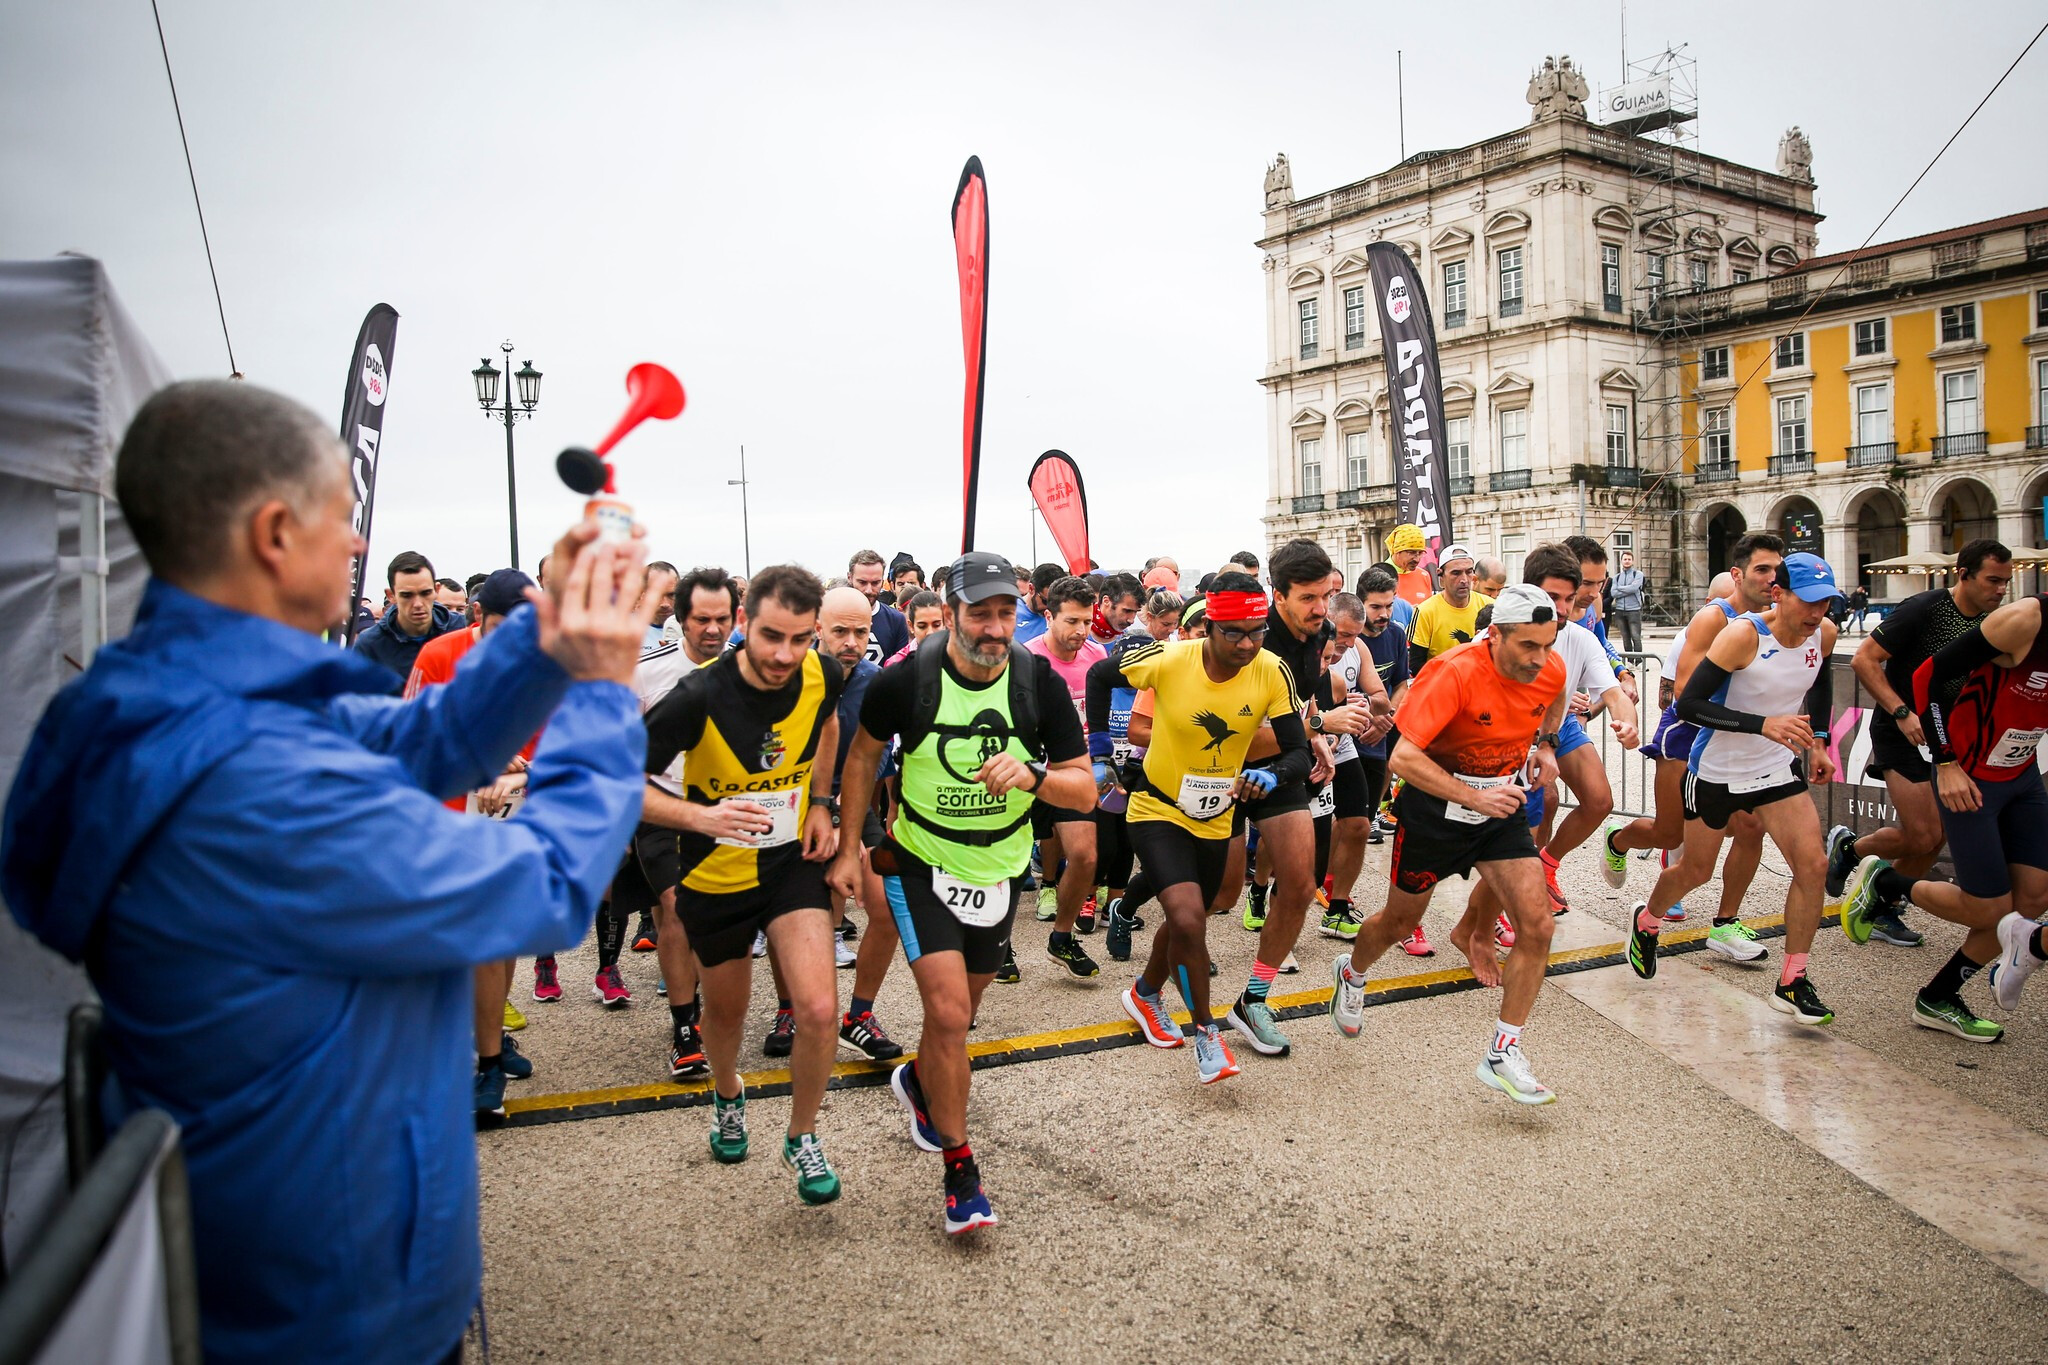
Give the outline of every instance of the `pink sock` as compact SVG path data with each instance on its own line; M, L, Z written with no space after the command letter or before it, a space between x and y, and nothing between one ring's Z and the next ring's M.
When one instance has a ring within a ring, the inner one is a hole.
M1636 918L1637 931L1653 934L1659 933L1663 923L1662 915L1652 910L1646 902L1643 910L1639 912Z
M1540 851L1540 861L1547 870L1554 872L1560 867L1560 860L1556 857L1546 848Z
M1781 972L1781 985L1790 983L1806 973L1809 953L1786 953L1784 957Z

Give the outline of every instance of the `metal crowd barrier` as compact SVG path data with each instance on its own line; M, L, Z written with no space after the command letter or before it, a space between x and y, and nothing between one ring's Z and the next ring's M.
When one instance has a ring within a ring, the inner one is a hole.
M1603 711L1585 720L1588 736L1597 748L1609 778L1614 804L1613 814L1625 818L1653 816L1654 784L1654 763L1638 749L1623 750L1609 725L1609 716ZM1637 706L1640 741L1647 743L1668 700L1663 697L1663 657L1651 653L1621 652L1622 659L1635 673L1639 696ZM1579 803L1566 782L1558 787L1560 808L1573 808Z

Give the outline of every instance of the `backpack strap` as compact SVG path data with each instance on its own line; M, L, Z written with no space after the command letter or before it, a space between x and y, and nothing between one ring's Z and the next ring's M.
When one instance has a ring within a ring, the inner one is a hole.
M906 756L917 748L936 722L943 695L944 658L949 632L943 629L934 631L919 642L909 662L915 673L915 701L911 724L901 735L902 751Z
M1010 645L1009 676L1009 703L1013 731L1023 746L1034 756L1043 755L1038 726L1037 668L1043 664L1042 658L1013 640Z

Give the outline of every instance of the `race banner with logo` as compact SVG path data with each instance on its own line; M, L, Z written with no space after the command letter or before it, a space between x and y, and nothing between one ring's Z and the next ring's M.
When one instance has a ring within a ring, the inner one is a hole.
M1814 727L1828 727L1828 752L1837 769L1832 782L1808 787L1824 829L1843 824L1860 837L1900 823L1900 817L1883 779L1866 771L1872 755L1871 721L1875 713L1873 703L1854 673L1850 657L1839 653L1826 660L1830 682L1830 715L1811 717ZM1946 878L1953 877L1952 856L1944 844L1932 874Z
M961 304L961 319L965 367L963 509L962 554L974 548L984 389L989 259L989 215L986 182L979 158L971 156L965 164L952 206L952 219Z
M1448 478L1446 431L1437 345L1429 306L1415 265L1399 247L1386 241L1368 244L1367 253L1390 389L1394 394L1393 423L1400 439L1396 475L1399 520L1419 527L1430 547L1426 563L1433 563L1453 537Z
M351 453L355 529L365 542L365 554L357 560L345 637L353 644L368 565L368 543L371 531L378 458L398 316L394 308L380 302L365 317L354 348L345 392L340 437Z
M1089 528L1085 488L1077 466L1070 456L1059 450L1047 450L1036 460L1028 476L1029 488L1038 509L1073 574L1081 577L1090 571Z

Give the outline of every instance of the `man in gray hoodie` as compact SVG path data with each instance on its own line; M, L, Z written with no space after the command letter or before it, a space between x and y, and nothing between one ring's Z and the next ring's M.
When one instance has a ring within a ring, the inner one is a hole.
M1621 629L1623 639L1622 648L1625 653L1640 653L1642 649L1642 615L1646 594L1646 576L1634 566L1632 551L1623 550L1620 555L1620 568L1613 574L1611 583L1613 616Z

